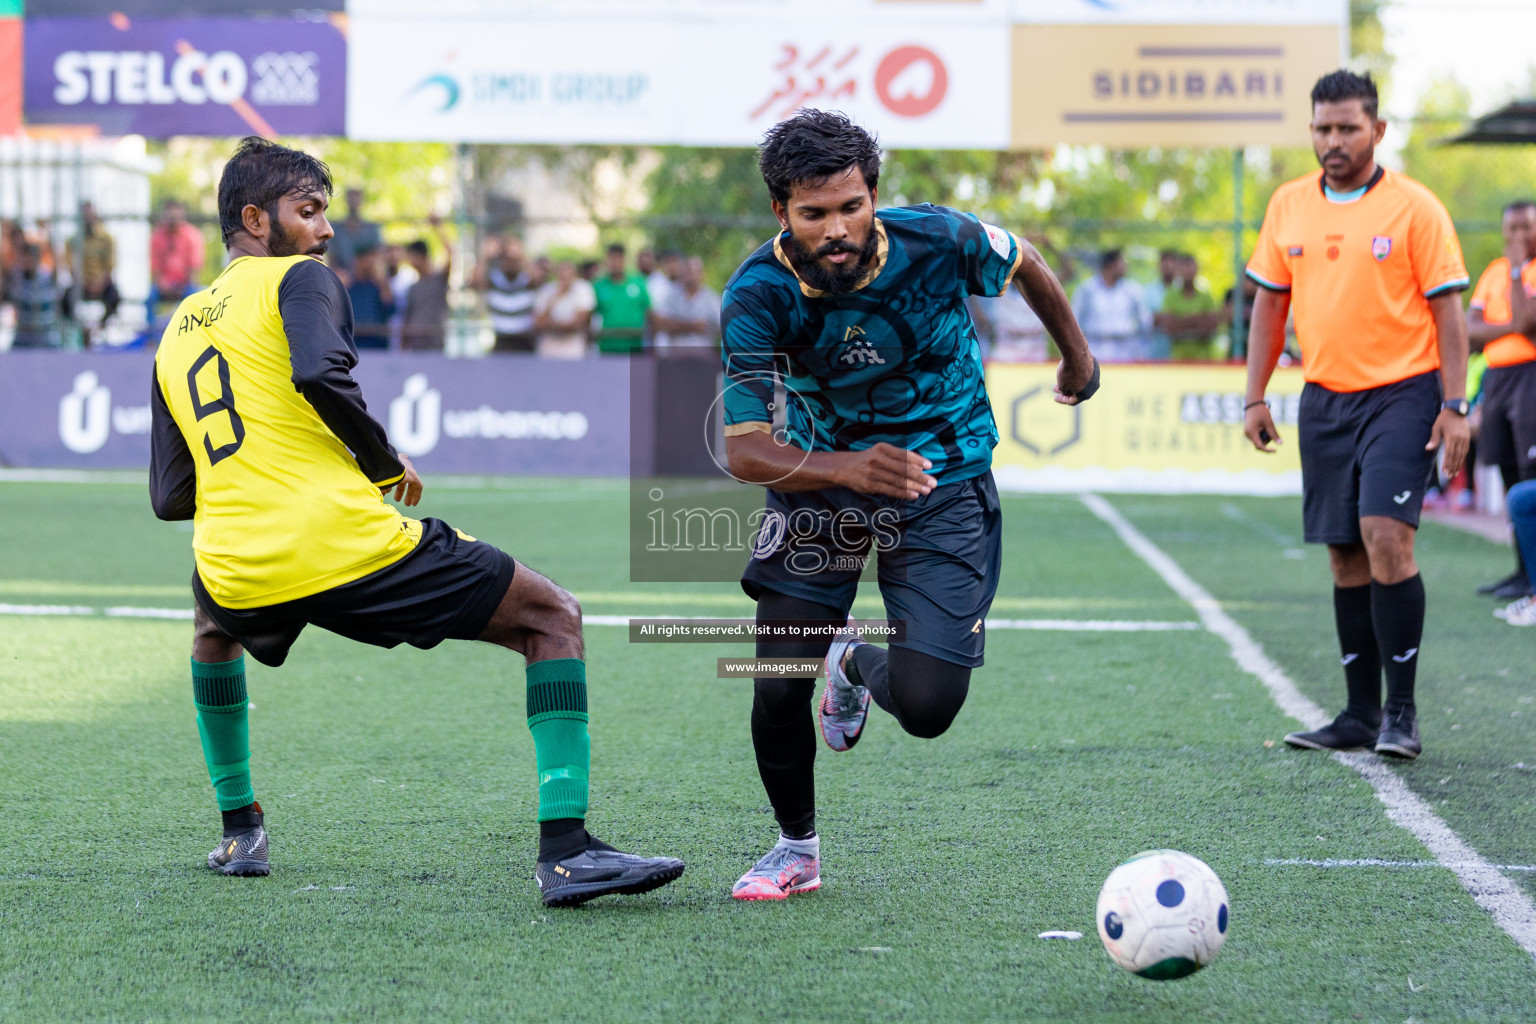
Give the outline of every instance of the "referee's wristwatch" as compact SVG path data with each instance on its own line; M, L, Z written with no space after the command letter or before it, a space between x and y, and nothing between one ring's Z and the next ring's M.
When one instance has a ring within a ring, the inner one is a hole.
M1451 411L1464 417L1468 415L1470 407L1468 400L1464 398L1449 400L1442 402L1442 409Z

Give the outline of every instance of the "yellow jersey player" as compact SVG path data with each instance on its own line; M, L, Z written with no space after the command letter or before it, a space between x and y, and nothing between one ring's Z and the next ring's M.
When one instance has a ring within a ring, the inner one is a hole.
M333 185L326 165L305 153L250 136L241 142L222 174L218 194L221 231L231 261L213 284L182 301L166 329L155 362L150 490L157 517L193 521L195 622L191 667L199 733L223 821L223 836L208 857L209 867L228 875L266 875L270 871L264 816L250 779L244 651L266 665L277 667L309 623L375 646L432 648L445 639L481 640L514 650L526 657L527 715L537 755L540 834L536 876L546 905L573 905L604 894L647 892L682 875L682 861L621 854L585 831L590 753L580 608L572 595L491 545L474 539L438 520L407 518L383 499L390 492L408 507L419 503L423 482L368 412L351 371L357 362L351 305L339 278L320 261L332 232L325 215Z

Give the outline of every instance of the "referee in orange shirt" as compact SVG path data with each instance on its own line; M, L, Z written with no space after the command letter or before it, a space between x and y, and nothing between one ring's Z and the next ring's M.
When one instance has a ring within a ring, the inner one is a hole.
M1484 353L1488 366L1483 379L1482 426L1479 436L1478 461L1499 468L1506 492L1519 482L1536 478L1536 213L1536 201L1524 200L1507 204L1502 217L1504 256L1491 262L1475 286L1467 315L1470 348ZM1528 567L1524 565L1516 544L1516 570L1507 578L1479 587L1479 592L1502 598L1520 598L1532 593Z
M1285 737L1292 746L1316 749L1362 749L1410 760L1422 752L1413 697L1424 619L1425 593L1413 553L1416 528L1436 449L1444 444L1446 473L1459 470L1469 443L1465 389L1468 341L1458 293L1470 283L1451 220L1441 202L1423 185L1376 165L1373 153L1387 126L1378 117L1378 95L1371 77L1340 70L1323 77L1313 87L1312 140L1323 174L1310 174L1277 188L1269 203L1248 274L1260 287L1252 319L1244 433L1257 449L1270 453L1281 440L1263 395L1283 347L1286 315L1293 308L1306 379L1298 419L1307 542L1328 544L1334 584L1335 615L1348 694L1347 707L1326 727Z

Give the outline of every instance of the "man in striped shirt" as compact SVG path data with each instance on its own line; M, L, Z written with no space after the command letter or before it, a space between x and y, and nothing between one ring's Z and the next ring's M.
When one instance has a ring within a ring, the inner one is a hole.
M493 353L517 352L530 353L535 350L534 319L534 301L536 289L529 270L523 240L509 234L490 247L472 279L473 286L484 294L494 333Z

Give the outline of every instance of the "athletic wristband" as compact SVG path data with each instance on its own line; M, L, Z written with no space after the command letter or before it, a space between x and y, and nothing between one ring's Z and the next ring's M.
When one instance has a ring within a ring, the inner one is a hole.
M1526 261L1517 266L1511 264L1511 281L1516 282L1520 282L1523 278L1524 270L1530 261Z
M1094 357L1092 374L1088 382L1074 395L1079 403L1089 400L1100 388L1100 366L1098 360Z
M1259 399L1246 404L1243 411L1245 412L1254 407L1259 405L1263 405L1267 406L1268 404L1266 399Z

